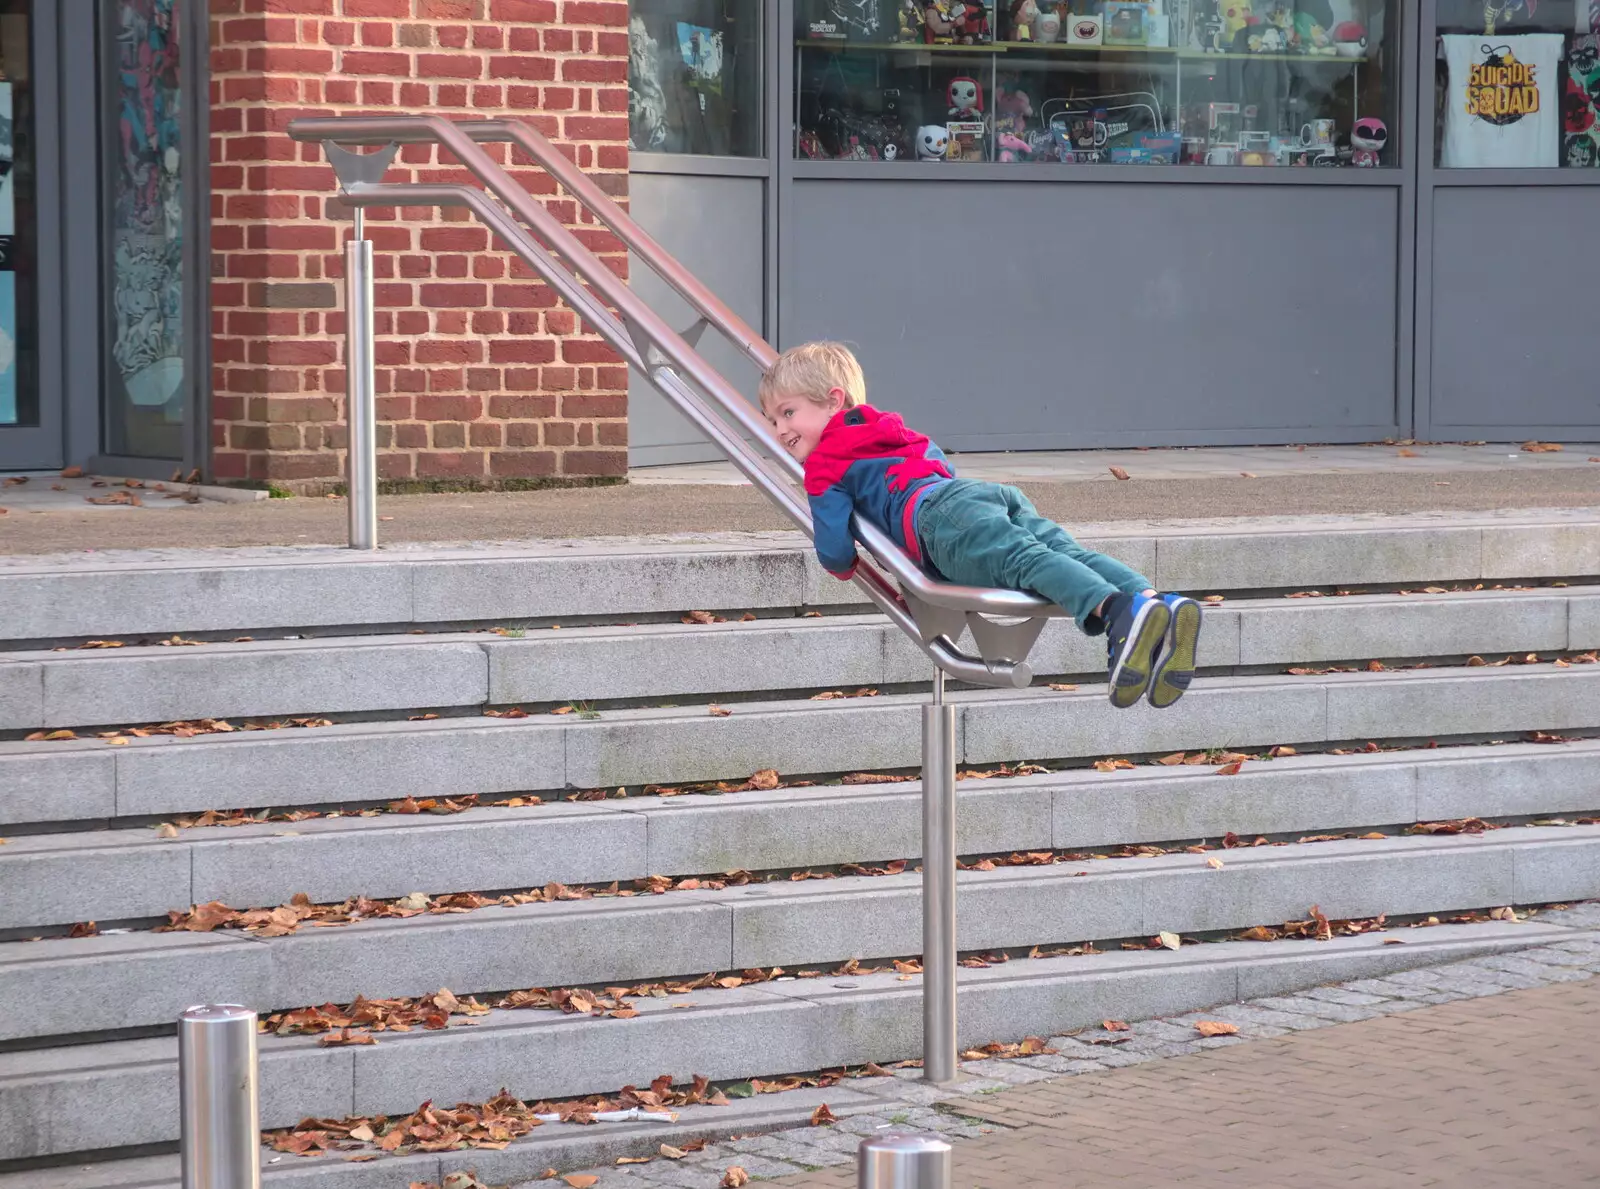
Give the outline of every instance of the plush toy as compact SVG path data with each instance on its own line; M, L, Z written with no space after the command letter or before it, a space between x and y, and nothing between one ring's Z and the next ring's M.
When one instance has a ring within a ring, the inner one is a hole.
M1032 41L1033 25L1040 15L1040 10L1035 0L1014 0L1010 10L1011 30L1012 40L1020 42Z
M955 5L954 34L961 43L968 45L986 43L992 40L987 6L974 0L958 0Z
M1376 167L1380 165L1380 153L1387 143L1388 133L1385 123L1380 119L1372 117L1362 117L1355 122L1351 133L1352 165L1363 167Z
M957 13L960 8L960 0L931 0L924 9L923 40L929 44L949 44L955 41L955 22Z
M1307 54L1330 56L1336 53L1329 35L1325 27L1317 22L1312 14L1302 10L1296 12L1294 19L1294 32L1292 40L1296 48Z
M1240 30L1259 21L1252 13L1251 0L1223 0L1221 7L1223 22L1221 45L1225 47L1232 47Z
M1359 57L1367 50L1367 36L1365 28L1361 23L1354 21L1343 21L1334 27L1332 35L1337 55L1344 57Z
M999 85L994 95L995 129L997 133L1009 133L1020 138L1026 135L1028 119L1034 115L1029 96L1021 90L1008 89L1005 85Z
M1002 132L997 135L996 142L999 149L999 160L1004 163L1011 163L1023 160L1032 160L1032 147L1029 142L1009 132Z
M917 0L901 0L898 10L898 24L897 37L900 42L915 42L923 39L925 19L923 9Z
M1034 41L1043 44L1051 44L1056 42L1060 36L1061 18L1060 14L1053 9L1042 9L1036 19L1033 26Z
M947 87L947 117L953 121L974 121L983 119L983 98L981 84L971 77L961 76L951 80Z
M948 135L945 125L922 125L917 131L916 148L918 160L926 161L941 161L945 159L948 145Z

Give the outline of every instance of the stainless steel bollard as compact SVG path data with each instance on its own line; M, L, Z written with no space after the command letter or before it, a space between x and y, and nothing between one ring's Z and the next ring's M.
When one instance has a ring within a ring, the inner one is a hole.
M936 669L931 702L923 707L922 768L923 800L923 979L924 1079L940 1085L954 1080L957 1074L956 959L955 715L953 706L944 701L944 672Z
M377 476L375 400L376 392L373 257L371 241L364 238L363 212L359 207L355 210L353 238L346 244L346 342L348 453L348 476L349 548L366 550L376 548L377 524L376 491Z
M257 1067L257 1013L239 1005L206 1005L189 1008L181 1015L178 1023L181 1133L180 1150L182 1189L260 1189L261 1170Z
M937 1136L905 1133L887 1133L881 1136L865 1138L858 1147L858 1189L950 1189L952 1172L952 1148L948 1142Z

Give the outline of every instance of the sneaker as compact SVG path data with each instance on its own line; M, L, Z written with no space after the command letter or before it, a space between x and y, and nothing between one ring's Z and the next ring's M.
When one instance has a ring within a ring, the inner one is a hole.
M1167 634L1172 612L1160 598L1125 594L1114 597L1107 610L1108 666L1109 697L1112 704L1119 708L1132 707L1145 694L1160 647Z
M1147 699L1153 708L1166 708L1176 702L1188 689L1193 678L1198 638L1202 622L1202 606L1194 600L1176 593L1158 596L1170 612L1169 624L1157 664L1148 687Z

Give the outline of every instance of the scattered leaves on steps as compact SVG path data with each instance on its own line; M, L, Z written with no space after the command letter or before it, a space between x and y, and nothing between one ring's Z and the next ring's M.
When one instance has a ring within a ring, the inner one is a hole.
M1055 1055L1060 1051L1049 1046L1043 1038L1036 1036L1029 1036L1019 1043L1009 1044L993 1042L983 1046L963 1051L960 1055L962 1060L1013 1059L1043 1055Z
M867 698L880 696L880 692L877 688L864 687L858 689L852 693L838 690L824 691L811 696L809 700L816 701L824 701L857 698Z

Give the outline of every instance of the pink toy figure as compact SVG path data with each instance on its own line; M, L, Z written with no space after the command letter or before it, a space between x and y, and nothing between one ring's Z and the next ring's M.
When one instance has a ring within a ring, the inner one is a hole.
M983 97L981 84L975 79L967 76L960 76L951 80L947 88L947 117L952 120L964 121L981 119L983 111Z
M1363 167L1376 167L1380 165L1380 153L1387 143L1388 133L1384 121L1373 117L1362 117L1355 122L1351 133L1352 165Z
M1031 146L1025 141L1009 132L1000 132L997 136L997 145L999 149L999 160L1004 163L1008 163L1031 158L1032 152Z

